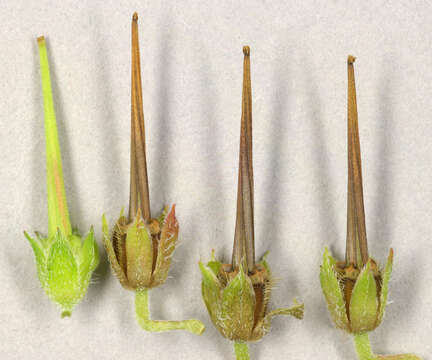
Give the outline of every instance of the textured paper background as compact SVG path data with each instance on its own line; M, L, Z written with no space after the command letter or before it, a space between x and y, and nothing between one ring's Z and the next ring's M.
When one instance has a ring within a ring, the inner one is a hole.
M280 281L272 296L270 307L290 305L294 296L306 303L305 319L276 318L271 334L251 347L252 359L355 359L351 338L331 326L317 276L324 246L343 257L346 227L346 55L355 54L367 224L371 255L385 261L390 246L395 248L395 263L388 309L384 323L372 334L372 346L377 353L416 351L427 359L431 351L432 320L431 224L432 94L432 7L430 2L374 1L90 1L2 1L0 15L0 88L1 120L0 235L2 247L0 261L0 354L2 359L233 359L231 344L220 336L211 323L201 299L198 259L207 260L213 247L222 258L230 260L234 226L241 103L243 44L251 45L253 105L257 256L270 249L269 262ZM140 329L134 318L133 294L122 289L110 271L104 252L88 294L70 319L62 319L40 288L31 248L23 236L23 230L47 231L43 114L36 36L44 34L47 39L69 205L73 223L84 233L93 223L100 244L102 212L112 223L128 200L130 93L130 23L133 10L139 13L141 55L150 188L153 212L158 212L164 204L176 202L182 239L166 285L151 292L152 317L164 319L201 318L208 328L201 338L184 332L149 334Z

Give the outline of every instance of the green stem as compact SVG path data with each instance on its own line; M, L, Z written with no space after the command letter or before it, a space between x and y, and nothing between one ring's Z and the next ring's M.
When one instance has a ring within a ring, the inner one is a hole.
M205 329L204 325L201 321L193 319L189 320L177 321L151 320L150 315L148 304L148 289L137 289L135 297L135 306L137 318L139 324L144 330L152 332L158 332L174 330L185 330L198 335L201 335Z
M44 36L37 38L39 51L42 86L44 105L45 122L47 174L48 213L49 224L48 229L48 236L54 236L58 229L65 235L70 235L72 232L67 205L63 177L61 157L56 120L53 102L51 86L49 64Z
M359 360L421 360L421 358L415 355L411 354L387 355L376 355L372 352L369 338L368 333L363 333L359 334L354 334L354 341Z
M248 360L250 359L249 355L249 351L247 343L243 342L234 342L234 346L236 357L237 360Z
M355 334L354 336L354 340L356 351L358 355L359 360L376 360L377 358L373 353L371 347L369 338L368 333L361 333L359 334Z

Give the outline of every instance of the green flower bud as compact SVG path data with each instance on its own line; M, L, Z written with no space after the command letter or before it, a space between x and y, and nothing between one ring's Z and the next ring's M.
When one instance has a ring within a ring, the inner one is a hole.
M103 219L103 242L106 250L113 270L124 288L132 290L157 287L165 282L169 271L172 256L176 246L179 229L179 225L175 216L175 204L171 209L170 213L166 216L167 209L166 207L159 219L152 219L147 222L141 217L140 210L132 222L128 223L126 217L121 213L119 218L115 226L111 238L109 235L108 225L104 216Z
M297 304L291 308L284 308L268 312L267 307L274 281L271 275L269 267L265 259L256 264L252 273L247 275L241 264L237 270L233 270L231 264L223 264L213 258L206 266L200 262L200 267L202 274L202 296L212 321L221 334L227 339L242 342L259 340L270 330L272 317L276 315L291 315L299 319L303 319L304 304Z
M36 233L36 238L32 238L26 232L25 234L33 249L35 256L37 267L38 276L43 289L52 301L59 305L62 311L62 317L66 316L70 316L73 308L84 296L89 285L92 273L96 268L99 262L99 257L98 248L94 238L93 228L83 240L77 232L67 236L65 236L59 229L55 235L47 237L43 237L38 233Z
M374 260L370 259L362 269L357 269L352 265L346 266L344 262L336 262L327 249L324 253L322 266L320 272L320 280L324 295L326 299L331 316L336 326L350 333L360 333L374 330L375 328L379 326L383 318L388 294L388 286L392 269L393 257L393 251L391 248L387 263L384 269L378 269Z

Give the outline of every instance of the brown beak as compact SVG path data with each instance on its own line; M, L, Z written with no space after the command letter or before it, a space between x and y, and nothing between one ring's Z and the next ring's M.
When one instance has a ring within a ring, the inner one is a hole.
M129 218L129 222L133 221L137 214L139 207L142 217L146 222L151 218L147 171L145 147L145 133L142 92L139 45L138 36L138 15L134 12L132 20L132 65L131 88L131 140L130 183Z
M249 272L253 271L255 263L254 234L254 220L253 179L252 156L252 105L251 88L250 65L250 50L248 46L243 47L244 59L243 87L242 96L242 111L240 141L239 166L237 206L236 222L232 262L234 268L242 264Z
M348 56L347 64L348 68L348 194L347 217L346 261L347 264L353 264L361 268L369 259L366 232L363 192L360 145L359 136L355 81L353 64L356 59L352 56Z

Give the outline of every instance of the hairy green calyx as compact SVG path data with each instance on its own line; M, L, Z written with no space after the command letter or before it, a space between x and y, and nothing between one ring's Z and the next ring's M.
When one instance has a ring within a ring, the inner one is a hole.
M202 296L212 321L221 334L229 340L244 342L259 340L270 331L272 318L277 315L290 315L299 319L303 319L304 304L297 304L291 308L283 308L271 311L267 309L274 281L271 275L270 269L265 259L256 264L253 272L247 275L241 265L238 269L232 269L231 264L222 264L214 258L206 265L200 262L200 267L202 274Z

